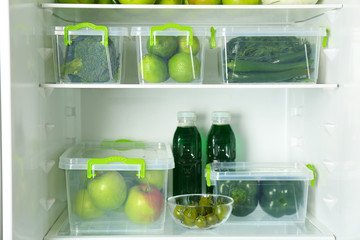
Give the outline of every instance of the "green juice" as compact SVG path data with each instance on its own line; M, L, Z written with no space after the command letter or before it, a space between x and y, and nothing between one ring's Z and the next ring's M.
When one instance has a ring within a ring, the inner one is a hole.
M173 172L173 195L187 194L194 193L201 193L201 172L202 168L201 159L202 155L201 150L201 138L198 130L195 125L194 115L186 116L187 118L180 117L178 113L179 125L176 130L173 139L173 152L175 164L175 168ZM185 112L188 114L190 112Z
M236 142L235 135L230 125L230 121L231 117L229 113L225 112L213 112L213 122L207 138L207 159L206 163L211 163L215 161L218 162L234 162L236 157ZM213 193L213 187L208 187L207 185L206 190L207 193Z

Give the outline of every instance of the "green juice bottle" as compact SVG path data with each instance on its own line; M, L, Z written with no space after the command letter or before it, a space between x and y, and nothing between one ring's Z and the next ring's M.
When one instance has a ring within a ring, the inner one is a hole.
M212 124L207 140L207 159L206 163L219 162L234 162L236 157L236 141L234 133L230 125L231 117L229 112L218 111L212 113ZM206 190L207 193L213 193L213 187L208 187L207 185Z
M201 188L202 184L201 181L202 177L201 174L202 166L201 156L202 158L201 145L201 138L198 130L195 124L196 120L196 116L194 112L178 112L178 126L174 134L173 141L173 151L175 166L173 173L173 195L196 193L201 193Z

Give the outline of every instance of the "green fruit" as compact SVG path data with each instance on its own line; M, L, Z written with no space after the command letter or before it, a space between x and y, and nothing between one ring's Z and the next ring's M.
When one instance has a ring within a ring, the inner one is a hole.
M195 221L195 225L200 228L205 228L207 227L207 223L206 218L205 216L198 216Z
M184 53L179 53L177 54L176 54L170 59L168 64L170 77L176 81L183 83L187 83L192 81L198 78L200 73L200 63L198 59L190 54Z
M224 219L228 216L229 212L229 206L225 205L218 205L214 207L214 212L216 216L217 216L220 221Z
M222 0L222 4L225 5L255 5L259 4L259 0Z
M201 5L219 5L221 4L221 0L187 0L188 4Z
M87 190L85 189L80 189L75 196L74 207L74 213L79 217L86 220L98 218L104 215L105 213L106 212L96 207L93 203L91 199Z
M183 0L156 0L156 4L183 4Z
M142 78L146 81L150 83L158 83L162 82L166 80L168 75L166 63L161 58L157 56L152 54L148 54L143 57L140 61L139 66Z
M111 210L118 209L124 202L126 198L127 192L127 188L126 183L124 179L120 173L116 172L107 172L102 175L92 180L88 183L88 190L90 197L95 205L99 208L103 210Z
M95 0L57 0L58 3L65 3L80 4L94 4L95 2Z
M163 188L165 181L165 171L163 170L146 170L144 178L139 178L137 179L140 184L149 184L154 186L160 190Z
M147 43L147 48L148 52L164 58L167 59L169 58L174 54L178 47L178 41L176 37L172 36L157 36L156 39L156 44L150 46L150 38L148 38Z
M197 218L197 214L196 209L192 207L188 207L187 209L186 207L183 213L184 216L183 223L188 226L194 226L195 224L195 219Z
M119 0L119 3L122 4L154 4L155 2L155 0Z
M214 225L218 223L219 221L218 217L213 213L206 215L206 220L208 224L208 226Z
M193 39L193 43L191 48L188 44L188 41L187 36L180 36L178 37L179 45L179 50L177 51L187 53L191 53L194 55L195 55L199 52L200 48L200 43L198 38L194 36Z
M174 210L173 214L176 219L183 220L184 218L183 211L184 213L185 208L184 206L178 205L177 205Z

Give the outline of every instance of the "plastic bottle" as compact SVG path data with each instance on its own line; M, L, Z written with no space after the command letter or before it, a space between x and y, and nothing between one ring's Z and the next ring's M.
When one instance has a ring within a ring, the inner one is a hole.
M236 157L236 141L234 133L230 125L231 117L229 112L218 111L212 113L212 124L207 140L207 159L206 163L219 162L234 162ZM213 193L213 187L206 187L206 193Z
M201 137L195 124L196 120L196 116L194 112L178 112L177 119L178 117L178 126L174 134L173 141L173 152L175 164L175 168L173 172L173 195L187 194L192 193L201 193L202 179L201 173L202 167L202 163L201 159L202 155L201 146Z

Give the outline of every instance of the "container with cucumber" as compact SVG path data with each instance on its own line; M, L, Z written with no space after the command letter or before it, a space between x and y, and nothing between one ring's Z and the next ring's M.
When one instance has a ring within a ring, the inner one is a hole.
M312 56L311 44L304 38L293 36L242 36L240 37L235 37L228 41L224 50L224 76L227 83L269 83L292 82L315 82L311 77L311 73L314 72L314 60Z

